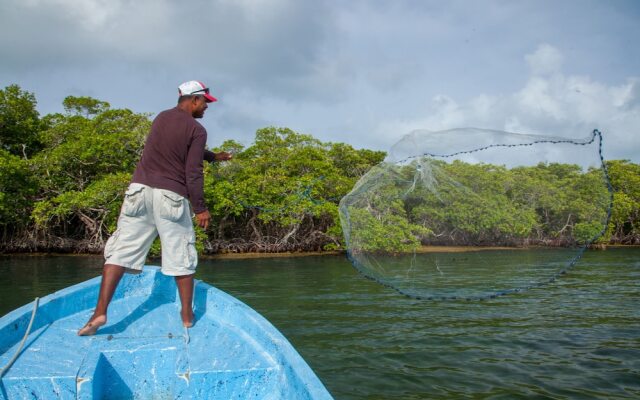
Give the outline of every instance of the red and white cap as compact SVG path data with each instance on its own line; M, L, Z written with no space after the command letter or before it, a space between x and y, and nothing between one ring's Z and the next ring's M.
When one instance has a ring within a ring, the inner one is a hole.
M188 81L179 85L179 96L194 95L200 95L204 96L207 102L214 102L218 100L209 93L209 88L201 82L197 81Z

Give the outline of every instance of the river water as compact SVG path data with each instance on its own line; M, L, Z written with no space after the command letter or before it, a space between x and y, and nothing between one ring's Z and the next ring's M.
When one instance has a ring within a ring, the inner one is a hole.
M241 299L268 319L287 337L313 369L336 399L522 398L589 399L640 398L640 249L611 249L606 251L588 251L570 273L552 284L523 293L482 301L419 301L404 297L363 277L342 256L274 258L231 260L201 260L197 277ZM0 256L0 316L40 296L100 274L101 258L88 256L12 256Z

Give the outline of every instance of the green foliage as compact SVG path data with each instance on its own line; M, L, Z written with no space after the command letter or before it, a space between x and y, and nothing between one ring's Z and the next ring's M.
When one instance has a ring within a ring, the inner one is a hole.
M84 190L80 191L73 190L64 192L52 198L36 202L32 214L36 226L47 229L62 225L71 220L80 221L84 226L84 236L102 240L107 233L114 231L123 199L123 195L131 179L131 175L128 171L106 175L88 185Z
M439 178L440 185L438 191L425 196L429 201L414 209L413 216L427 226L433 226L433 230L440 233L447 232L450 237L461 243L472 244L492 244L498 242L516 242L530 236L536 222L536 214L531 207L526 207L521 198L512 199L509 194L523 190L522 182L503 166L487 165L471 165L457 161L449 165L442 163L440 167L444 175L452 177L448 179ZM523 197L522 193L518 192L518 196Z
M364 252L389 253L401 253L415 250L421 245L421 240L431 234L431 230L410 220L407 210L411 205L416 205L416 200L423 201L413 197L418 192L411 192L408 197L403 183L412 181L411 168L402 167L386 164L379 164L370 170L360 181L348 197L344 199L341 208L343 221L350 251L354 254Z
M608 232L614 240L623 243L640 243L640 165L631 163L627 160L613 160L606 163L614 191L613 208L610 226Z
M28 220L28 213L25 213L30 207L37 190L37 183L29 168L29 162L11 154L4 149L0 149L0 226L15 225L24 226Z
M457 161L450 164L441 164L441 168L454 180L439 187L438 200L444 211L434 211L438 206L436 201L416 209L423 215L436 215L434 229L439 236L452 238L453 242L478 245L502 244L507 245L532 243L545 244L573 244L579 242L584 243L596 236L604 227L609 195L601 170L583 172L579 166L563 164L540 164L534 167L521 167L508 170L502 166L486 165L473 165Z
M356 208L351 208L349 213L351 234L349 243L350 249L353 253L364 252L395 253L409 252L417 250L420 246L420 237L427 236L430 232L430 230L421 226L410 223L406 217L402 215L392 214L383 214L376 217L364 209Z
M35 156L33 162L41 181L41 186L46 195L57 195L71 190L82 191L93 181L109 174L133 171L141 153L145 138L150 126L150 122L145 114L136 114L128 110L107 110L90 119L77 115L67 116L57 115L48 119L49 128L41 134L46 148Z
M592 239L601 233L603 228L602 224L595 221L589 221L585 222L577 222L573 228L573 235L574 239L578 244L582 245L590 243Z
M45 128L40 134L44 148L32 158L31 163L39 187L38 200L33 205L32 218L36 227L49 235L66 237L88 241L89 248L94 249L101 246L110 232L114 230L124 192L130 180L132 172L141 154L144 141L150 127L150 122L147 115L134 113L129 110L110 110L107 103L89 98L79 98L67 97L65 101L65 109L78 111L67 115L55 114L43 118Z
M87 118L93 115L97 115L107 111L110 107L110 103L87 97L82 97L68 96L63 101L63 107L68 114L81 115Z
M607 236L599 237L605 227L610 195L601 169L582 170L578 165L556 164L542 164L532 167L507 168L488 164L470 164L457 160L450 163L425 159L415 159L407 165L382 164L372 169L358 184L344 201L345 224L348 230L351 251L386 252L405 252L414 248L416 243L442 245L527 245L531 244L564 246L590 243L598 236L601 241L610 240Z
M323 143L308 135L299 134L289 129L272 127L257 130L254 144L246 149L232 141L225 142L219 150L236 152L233 161L209 166L205 179L205 193L217 230L214 237L222 241L240 237L254 243L252 249L270 249L317 248L319 242L330 248L336 248L341 239L337 208L338 201L352 186L358 176L353 176L354 168L369 168L384 157L384 153L358 150L344 144Z
M7 151L11 154L26 158L36 152L40 147L38 136L40 125L39 115L36 109L36 100L33 94L22 90L18 85L11 85L0 91L0 149Z

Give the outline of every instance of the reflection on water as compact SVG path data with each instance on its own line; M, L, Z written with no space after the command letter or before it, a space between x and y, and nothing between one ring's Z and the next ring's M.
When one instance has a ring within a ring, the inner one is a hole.
M36 297L41 297L66 287L100 275L103 261L102 257L96 256L57 256L1 255L0 260L0 316L16 308L32 301Z
M393 399L521 397L558 398L640 398L640 250L615 250L588 252L569 274L551 285L514 295L483 301L420 301L408 299L359 275L344 258L339 256L234 260L202 260L196 276L239 298L257 310L283 332L311 366L336 399ZM0 314L50 292L100 274L101 259L97 257L6 257L0 257Z

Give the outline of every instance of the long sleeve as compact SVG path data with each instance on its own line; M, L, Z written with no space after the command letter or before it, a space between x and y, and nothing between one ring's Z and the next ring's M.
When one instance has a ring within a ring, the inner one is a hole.
M203 159L208 162L210 162L210 163L215 161L215 153L208 150L204 150L204 155Z
M162 112L155 118L145 144L142 156L132 178L132 182L144 184L154 188L158 188L172 191L189 199L192 205L194 212L199 213L207 209L204 198L203 159L216 156L211 152L205 153L207 134L205 128L201 125L187 112L176 107Z
M203 158L205 154L205 147L207 136L205 132L200 131L194 135L193 139L189 148L185 165L186 184L190 201L196 214L200 213L207 210L206 204L204 198L204 193L203 162Z

